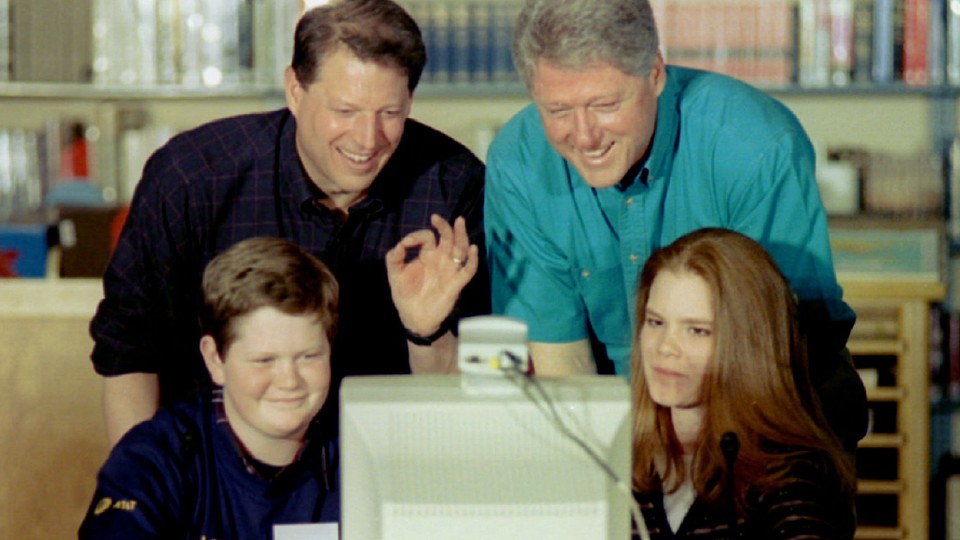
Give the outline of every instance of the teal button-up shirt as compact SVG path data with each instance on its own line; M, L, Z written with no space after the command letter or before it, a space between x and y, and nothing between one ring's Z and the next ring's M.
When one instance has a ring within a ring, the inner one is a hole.
M633 336L635 288L641 268L650 254L688 232L708 226L731 228L756 239L770 252L800 298L829 319L831 345L841 349L856 315L842 300L842 291L837 283L830 250L826 217L815 181L815 156L811 143L795 116L782 104L750 86L722 75L668 66L666 85L659 99L655 133L649 157L636 176L606 190L591 188L547 141L536 107L530 104L506 124L494 140L487 159L485 207L485 226L491 273L493 311L527 321L530 341L565 343L587 338L591 327L620 375L629 375L629 352Z

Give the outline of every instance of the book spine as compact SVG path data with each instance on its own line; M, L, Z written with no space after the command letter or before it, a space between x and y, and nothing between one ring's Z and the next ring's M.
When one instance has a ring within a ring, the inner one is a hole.
M760 64L761 52L758 42L757 28L759 13L758 4L746 2L730 6L736 10L734 14L739 22L739 36L735 37L732 55L737 66L736 70L744 80L755 82L761 77Z
M403 6L417 24L420 30L426 51L427 58L421 76L421 81L426 82L432 82L433 75L432 74L434 58L434 54L432 42L433 36L433 32L430 6L429 2L423 0L421 1L408 1L404 2Z
M518 76L513 63L512 54L512 41L514 22L519 13L520 6L518 2L492 3L491 22L491 78L493 82L508 82L516 80Z
M803 86L825 86L829 83L830 43L829 0L799 0L798 43L798 71L799 83Z
M249 85L256 80L254 57L255 59L254 26L254 6L255 0L236 0L237 14L235 18L236 30L236 41L235 66L237 70L237 82Z
M471 52L470 41L471 33L470 28L471 24L469 4L462 0L455 2L450 2L449 9L450 80L454 83L465 83L470 81L471 75L471 67L470 62Z
M872 60L872 78L875 83L889 83L893 81L894 75L893 59L894 53L894 3L898 0L875 0L874 4Z
M12 153L9 130L5 128L0 127L0 221L5 220L12 216L17 209L15 205L12 177ZM0 272L0 277L6 277L13 272Z
M134 82L141 85L153 85L157 83L158 68L157 63L158 56L157 49L157 15L154 1L140 0L133 7L132 15L136 23L127 29L128 35L134 39L137 44L135 51L127 60L127 68L135 73Z
M755 56L756 62L757 82L774 85L785 85L790 83L792 75L792 60L794 56L794 47L792 31L794 26L793 17L795 12L789 0L775 2L759 2L755 4L756 12L756 51Z
M853 81L857 83L869 83L872 79L873 16L874 12L874 0L855 0L853 16L854 32L853 73Z
M893 62L893 80L900 81L904 80L904 67L903 63L904 57L905 31L905 12L906 0L894 0L893 7L893 52L892 56Z
M960 85L960 0L947 0L948 6L946 10L946 17L945 30L946 34L945 41L946 80L948 84L955 85Z
M796 20L797 14L794 1L786 0L779 4L778 14L773 20L773 25L776 29L774 34L780 50L779 60L776 64L777 82L786 84L796 80L796 48L797 44L796 29Z
M29 41L26 36L28 35L24 22L24 13L29 9L24 3L15 3L11 5L10 28L11 50L11 79L16 81L29 80L29 73L27 73L29 50ZM102 4L105 0L98 0L98 4Z
M273 33L276 29L275 16L277 12L277 7L273 2L265 0L253 0L252 11L253 80L256 85L267 85L275 82L275 72L281 71L284 66L283 64L274 65L274 44L278 41Z
M181 0L180 5L180 19L178 23L181 38L179 55L181 68L180 83L189 86L198 86L202 83L203 53L202 25L192 24L196 21L202 21L203 14L197 0Z
M447 83L451 81L451 63L450 14L448 5L444 2L431 2L429 6L430 12L430 33L428 49L428 56L432 57L430 73L430 80L434 83Z
M831 35L832 30L831 23L831 0L817 0L815 8L815 30L814 41L813 78L811 82L812 86L826 86L830 83L832 55L831 48L833 43Z
M927 46L929 22L929 0L905 0L904 4L903 41L903 79L906 84L915 86L928 84L927 57Z
M829 9L830 33L830 79L832 84L838 86L845 86L850 82L853 68L853 52L854 46L853 39L853 0L830 0Z
M89 83L91 79L92 45L92 8L89 2L76 2L76 9L73 19L64 22L65 26L69 26L72 30L70 45L71 53L69 80L81 83Z
M470 57L470 78L472 82L486 83L491 81L491 69L492 65L491 58L491 4L484 2L470 2L469 7L470 13L469 18L471 22L469 43Z
M29 81L44 81L50 68L59 62L60 56L59 48L57 42L45 43L45 36L41 29L36 27L37 10L44 7L38 2L18 3L15 22L18 26L18 33L21 37L21 60L20 64L23 68L20 80ZM58 18L56 11L51 19L56 23Z
M202 83L206 86L219 86L225 83L233 84L237 83L238 67L237 45L238 39L237 0L220 0L216 2L201 3L201 11L203 15L201 60L202 64L201 73Z
M177 24L178 16L176 0L157 0L157 79L160 84L177 84L179 69L177 54L177 41L178 29Z
M946 81L945 65L946 30L945 29L947 0L930 0L927 60L929 85L941 85Z
M0 81L6 81L10 80L11 72L11 47L10 16L10 5L9 0L0 0Z

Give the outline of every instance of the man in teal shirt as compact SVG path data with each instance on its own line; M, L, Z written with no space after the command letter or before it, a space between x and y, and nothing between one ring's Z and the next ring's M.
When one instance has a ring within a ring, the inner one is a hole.
M815 182L813 147L797 119L782 104L745 84L722 75L667 66L658 50L657 32L648 0L568 1L528 0L517 22L514 40L514 60L535 102L508 122L493 141L487 160L485 222L490 263L494 312L520 318L529 324L530 350L538 374L562 374L609 369L607 358L618 375L629 376L629 353L635 321L632 309L637 276L650 253L692 230L712 225L737 230L757 240L771 253L797 293L811 354L811 370L825 408L841 407L840 419L830 421L849 447L862 437L866 426L866 395L844 347L856 314L843 302L830 251L826 217Z

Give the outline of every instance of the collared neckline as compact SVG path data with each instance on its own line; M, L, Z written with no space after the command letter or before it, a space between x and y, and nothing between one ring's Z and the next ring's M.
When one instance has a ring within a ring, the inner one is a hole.
M672 67L666 66L666 82L657 102L657 116L652 144L648 157L640 174L647 173L645 181L654 181L670 177L674 159L676 142L679 130L680 116L679 106L680 102L680 87L673 73Z
M278 478L286 470L299 462L310 441L308 430L308 435L294 457L290 464L282 466L273 466L265 463L252 455L231 427L226 414L222 388L217 388L212 393L212 403L217 425L230 440L247 473L265 481L272 481Z
M324 205L322 201L329 197L312 180L306 172L299 154L296 149L296 118L291 114L280 138L280 151L281 164L280 177L282 193L289 193L298 208L302 211L314 213L318 212L323 216L339 214ZM393 155L371 184L366 197L351 206L348 214L361 213L377 213L385 207L384 197L389 194L389 186L390 164L395 160Z

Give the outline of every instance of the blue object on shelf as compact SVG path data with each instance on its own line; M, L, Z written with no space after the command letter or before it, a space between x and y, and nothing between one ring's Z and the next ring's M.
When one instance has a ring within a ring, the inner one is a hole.
M0 223L0 278L25 277L46 277L48 242L48 225L44 223Z
M61 206L100 207L107 205L100 188L96 185L86 181L77 180L60 183L49 192L45 199L45 204L50 207Z

